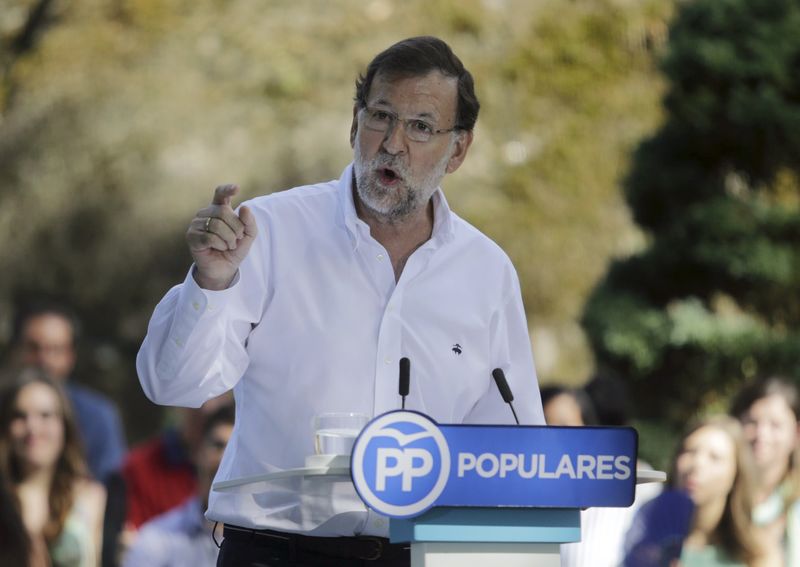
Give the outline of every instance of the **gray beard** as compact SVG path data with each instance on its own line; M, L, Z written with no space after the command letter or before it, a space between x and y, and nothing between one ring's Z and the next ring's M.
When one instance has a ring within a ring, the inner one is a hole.
M354 149L354 165L357 194L363 206L373 214L388 221L398 221L404 219L427 204L444 176L452 147L452 142L444 156L431 170L428 174L418 181L411 179L407 167L395 158L385 153L380 153L370 160L365 160L357 137ZM400 174L402 179L399 183L400 187L386 188L378 180L376 172L379 167L390 167Z

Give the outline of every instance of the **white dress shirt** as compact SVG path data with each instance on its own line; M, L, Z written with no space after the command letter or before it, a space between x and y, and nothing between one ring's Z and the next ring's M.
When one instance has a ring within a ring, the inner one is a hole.
M434 223L432 237L411 255L397 283L387 251L370 234L369 226L357 217L353 200L351 163L338 180L258 197L248 203L260 231L232 286L222 291L201 290L190 273L184 282L170 290L156 308L137 359L137 370L146 395L158 404L196 407L233 387L237 413L235 428L214 481L218 482L301 467L314 450L311 417L322 412L359 412L374 416L399 408L398 363L401 356L411 359L411 381L405 409L419 410L441 423L513 423L513 416L490 377L493 368L503 368L515 397L515 408L522 424L545 424L517 274L507 256L495 243L451 211L440 189L433 195ZM207 518L241 526L326 535L387 534L387 521L365 507L348 481L323 483L295 479L285 484L277 483L257 494L212 491Z

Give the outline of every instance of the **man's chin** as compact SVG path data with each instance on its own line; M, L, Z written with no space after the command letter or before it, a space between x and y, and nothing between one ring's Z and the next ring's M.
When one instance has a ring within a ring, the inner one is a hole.
M397 215L396 207L392 204L387 204L383 202L379 202L369 201L362 199L362 203L367 210L372 214L376 216L391 219L395 218Z
M394 191L373 180L368 186L369 190L363 190L359 189L357 193L363 205L371 211L383 215L389 214L397 205Z
M401 221L408 217L413 212L413 208L406 205L402 205L395 202L393 203L367 201L362 198L362 204L371 214L375 216L391 222Z

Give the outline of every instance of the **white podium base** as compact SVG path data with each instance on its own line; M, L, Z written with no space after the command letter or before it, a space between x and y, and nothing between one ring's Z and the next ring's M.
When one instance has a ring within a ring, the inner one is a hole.
M542 543L509 543L449 542L416 542L411 544L411 567L484 567L488 566L517 567L560 567L560 544Z

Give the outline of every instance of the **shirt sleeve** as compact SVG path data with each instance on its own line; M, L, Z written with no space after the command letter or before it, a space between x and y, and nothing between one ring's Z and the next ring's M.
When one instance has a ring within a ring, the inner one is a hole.
M207 400L220 395L233 388L240 379L250 362L246 348L248 335L261 318L266 300L267 283L263 267L266 261L261 240L264 231L260 231L231 286L225 290L213 291L200 288L193 277L194 265L183 283L171 289L157 305L149 323L147 334L137 356L137 371L145 395L156 404L190 407L199 407Z
M514 398L513 403L514 409L522 425L544 425L545 423L537 377L534 364L530 338L517 275L509 261L505 271L503 285L504 293L499 306L491 322L490 335L490 351L491 369L500 368L504 373ZM493 379L489 375L487 392L477 403L465 421L472 423L514 423L512 411L504 401Z

